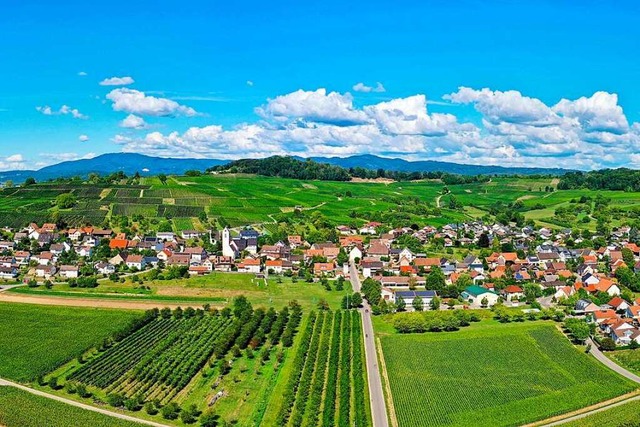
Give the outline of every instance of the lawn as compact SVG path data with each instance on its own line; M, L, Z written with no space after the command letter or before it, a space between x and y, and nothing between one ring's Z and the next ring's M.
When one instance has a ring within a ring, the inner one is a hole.
M8 427L40 427L44 426L51 427L87 426L98 427L139 427L143 425L122 420L116 418L75 407L43 397L34 395L12 387L0 387L0 425Z
M635 384L618 376L575 347L549 322L514 323L505 325L490 321L483 321L457 332L403 335L391 333L380 335L397 418L401 427L420 426L503 426L523 424L567 412L618 396L634 389Z
M121 329L140 313L135 311L126 311L42 306L26 304L14 304L0 303L0 361L0 377L20 381L30 381L53 370L62 364L79 355L88 348L100 342L112 333Z
M200 305L208 302L213 305L228 303L234 296L245 295L255 306L262 306L280 308L292 300L296 300L306 309L315 308L321 299L325 299L333 309L339 309L342 297L351 291L350 282L345 282L344 291L327 291L318 283L308 283L301 280L294 283L291 278L284 277L278 278L271 276L268 280L256 279L254 274L214 272L208 275L172 280L145 280L143 285L151 289L140 289L140 285L128 281L122 283L102 280L97 288L72 288L65 284L54 285L50 291L42 287L34 288L19 287L9 291L14 293L56 296L67 296L109 298L164 301L178 303L182 302Z

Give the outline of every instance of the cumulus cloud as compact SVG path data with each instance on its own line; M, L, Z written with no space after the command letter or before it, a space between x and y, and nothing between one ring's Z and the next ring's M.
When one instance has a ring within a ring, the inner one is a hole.
M246 83L248 86L253 86L254 84L255 83L251 80L247 80Z
M78 138L80 142L86 142L90 140L88 139L90 139L88 135L84 134L83 134L78 137Z
M88 116L81 113L78 109L72 108L66 105L62 105L59 110L53 110L50 106L46 105L44 106L37 106L36 110L45 115L70 115L74 118L79 119L88 119Z
M78 76L83 77L88 75L88 73L84 71L81 71L77 73Z
M353 86L353 90L357 92L362 92L366 93L373 92L382 93L386 91L385 87L379 82L377 82L375 86L368 86L361 82L359 82Z
M137 116L133 114L129 114L129 115L119 123L120 127L132 129L143 129L148 127L147 123L146 123L142 117Z
M105 86L120 86L129 85L134 83L134 79L132 77L128 76L123 76L125 77L115 77L107 78L98 83L100 84L98 85Z
M26 165L25 160L22 154L15 154L5 157L0 157L0 171L13 170L22 170L26 169Z
M366 153L411 159L432 159L465 163L516 166L559 167L585 169L628 163L629 153L640 152L640 123L629 124L615 94L602 92L575 100L561 100L552 106L516 91L495 91L487 88L479 90L461 87L458 91L443 97L453 105L470 104L482 115L479 122L460 121L454 114L428 112L429 100L422 94L361 106L355 106L349 93L330 92L323 88L313 91L300 90L271 99L255 110L261 120L255 123L243 123L229 129L216 124L191 128L183 132L152 132L140 137L117 135L111 140L122 146L123 151L138 152L167 157L203 157L229 159L287 154L305 156L343 156ZM640 164L640 155L630 162Z
M280 122L286 122L294 120L302 120L320 123L346 125L364 124L368 118L364 112L355 108L353 104L353 98L349 93L343 94L336 92L327 93L326 89L322 88L315 91L307 91L299 90L286 95L282 95L268 101L268 103L256 109L257 114L266 119L270 119Z
M143 92L136 90L124 88L113 89L105 97L113 102L112 106L113 110L126 112L132 114L140 115L165 117L170 116L194 116L198 114L193 108L182 105L170 99L148 96Z

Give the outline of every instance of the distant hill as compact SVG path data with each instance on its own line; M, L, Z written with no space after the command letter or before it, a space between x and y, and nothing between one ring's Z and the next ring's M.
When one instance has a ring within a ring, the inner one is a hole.
M382 169L394 171L411 172L445 172L453 174L467 175L520 174L524 175L543 174L563 175L571 170L556 168L543 168L509 167L481 165L472 165L428 160L424 161L407 161L402 159L392 158L384 158L373 155L356 155L349 157L342 158L336 157L311 157L315 162L326 163L339 166L346 168L351 168L360 167L368 169Z
M91 173L103 175L121 171L128 175L132 175L138 172L143 176L148 176L160 174L181 174L190 169L202 170L228 162L224 160L210 159L183 159L154 157L133 153L114 153L101 155L91 159L87 159L63 162L34 171L16 171L0 172L0 181L12 180L17 183L24 181L28 177L34 177L38 182L61 177L81 176L85 177Z
M137 172L144 176L156 175L161 173L168 174L181 174L190 169L203 170L216 166L229 163L229 160L209 159L191 159L161 158L132 153L115 153L101 155L91 159L87 159L63 162L36 170L28 170L0 172L0 183L10 179L17 183L23 182L27 177L33 177L38 181L44 181L61 177L81 176L85 177L91 173L97 173L103 175L119 171L131 175ZM469 175L490 174L521 174L525 175L538 174L566 174L568 170L555 168L551 169L471 165L434 161L408 161L400 159L384 158L372 155L359 155L343 158L312 157L314 161L347 168L358 167L375 170L382 169L389 171L412 172L445 172L453 174ZM304 158L296 157L297 159L304 160Z

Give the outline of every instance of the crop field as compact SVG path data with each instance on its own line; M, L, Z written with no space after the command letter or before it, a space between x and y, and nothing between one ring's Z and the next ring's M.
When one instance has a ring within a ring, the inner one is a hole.
M13 387L0 387L0 424L9 427L69 427L70 425L100 427L140 427L144 424L130 422L68 405L48 398L37 396Z
M609 370L575 347L551 324L542 322L505 325L483 322L456 333L398 335L394 334L380 336L397 418L401 427L422 426L469 426L482 424L497 426L519 425L567 412L618 396L634 389L634 384Z
M33 381L40 375L44 375L73 358L78 356L88 348L100 344L103 339L126 326L130 321L139 316L139 312L94 309L72 308L0 303L0 361L0 377L21 381Z
M364 363L362 332L360 314L355 311L338 311L312 314L302 334L300 345L297 350L280 404L274 419L266 418L265 425L295 426L362 426L371 425L368 391Z
M633 372L636 374L640 374L640 352L633 350L619 350L614 352L605 352L606 356L616 363Z
M575 421L562 424L563 427L615 427L632 426L638 422L640 411L640 400L635 400L588 416Z

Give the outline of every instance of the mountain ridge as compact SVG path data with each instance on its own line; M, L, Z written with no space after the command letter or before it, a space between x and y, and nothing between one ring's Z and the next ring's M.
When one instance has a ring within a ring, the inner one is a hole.
M136 153L106 153L93 158L67 161L44 167L37 170L28 170L0 171L0 182L11 180L17 183L23 182L27 177L32 177L39 181L76 176L86 176L93 172L103 175L121 171L129 175L137 172L144 176L162 174L181 174L191 169L204 170L211 167L228 163L232 160L210 159L194 159L154 157ZM349 168L361 167L367 169L383 169L392 171L411 172L430 172L439 171L463 175L496 174L553 174L560 175L571 171L567 169L555 168L533 168L462 164L429 160L411 161L395 158L387 158L368 154L345 157L309 157L314 161ZM307 158L294 156L301 161Z

